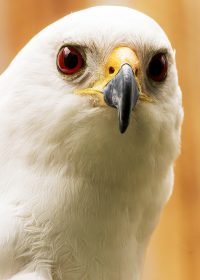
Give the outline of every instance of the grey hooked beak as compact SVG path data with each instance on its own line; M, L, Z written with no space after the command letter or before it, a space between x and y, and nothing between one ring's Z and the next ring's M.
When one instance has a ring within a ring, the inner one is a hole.
M133 71L130 65L128 64L124 64L121 68L117 74L105 87L103 91L104 95L104 99L107 104L108 105L117 108L118 110L119 128L121 133L125 132L129 124L130 118L131 113L135 106L137 102L139 95L139 91L136 79L135 78Z

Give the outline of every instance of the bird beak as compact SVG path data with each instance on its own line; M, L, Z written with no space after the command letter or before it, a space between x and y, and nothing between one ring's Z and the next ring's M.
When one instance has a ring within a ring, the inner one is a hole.
M139 96L140 88L139 82L137 76L139 69L139 59L134 51L127 47L120 47L113 50L105 66L103 78L95 82L90 88L78 90L76 92L77 94L90 95L94 106L106 106L106 105L117 108L118 111L119 127L121 133L124 133L128 127L131 114L132 111L136 105Z
M103 91L104 97L105 102L110 106L117 108L118 110L119 128L121 133L125 132L127 128L129 123L130 117L132 111L135 106L139 96L139 92L136 80L134 76L133 70L129 64L124 64L121 68L117 74L105 87Z

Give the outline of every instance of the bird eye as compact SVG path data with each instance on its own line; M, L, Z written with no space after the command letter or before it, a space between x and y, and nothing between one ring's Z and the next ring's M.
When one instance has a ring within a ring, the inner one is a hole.
M57 56L57 66L60 72L64 73L62 74L71 75L77 73L83 66L84 61L83 58L81 54L78 50L73 47L69 46L70 47L65 46L61 48Z
M160 82L164 81L167 75L168 66L168 62L165 54L163 53L159 53L155 55L154 55L151 60L148 67L147 73L148 75L153 81Z

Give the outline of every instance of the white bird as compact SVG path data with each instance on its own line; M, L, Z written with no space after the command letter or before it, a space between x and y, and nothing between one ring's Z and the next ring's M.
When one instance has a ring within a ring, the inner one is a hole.
M25 280L104 280L140 280L146 247L153 230L158 221L161 210L171 194L173 186L173 164L179 153L180 148L180 133L183 114L181 102L181 93L178 82L174 51L164 32L155 21L143 14L130 8L109 6L100 6L73 13L47 27L32 39L19 53L8 68L0 77L0 279Z

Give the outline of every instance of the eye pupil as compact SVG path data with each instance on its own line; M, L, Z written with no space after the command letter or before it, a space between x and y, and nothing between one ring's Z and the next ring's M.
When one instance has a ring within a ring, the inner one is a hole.
M78 50L73 47L69 47L65 46L66 47L61 48L58 54L57 59L57 64L58 70L64 74L69 75L75 74L77 72L82 68L83 64L83 60L82 56Z
M153 81L160 82L164 81L167 75L168 65L167 59L165 54L161 53L157 53L159 54L154 55L151 60L149 64L148 71L148 75Z
M72 69L76 67L78 63L78 58L76 54L70 53L69 54L64 56L64 65L70 69Z

